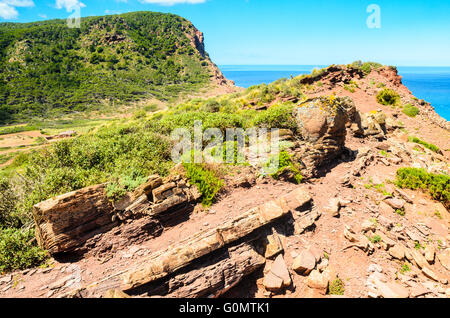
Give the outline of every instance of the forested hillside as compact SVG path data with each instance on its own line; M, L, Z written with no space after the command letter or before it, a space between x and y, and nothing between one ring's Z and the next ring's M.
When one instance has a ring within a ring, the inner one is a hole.
M101 108L101 105L118 105L150 97L165 100L176 95L182 91L192 91L209 82L215 72L215 66L204 51L203 36L189 21L176 15L148 12L138 12L111 16L82 18L81 28L68 29L65 20L55 20L23 24L13 23L0 23L0 125L37 116L44 117Z

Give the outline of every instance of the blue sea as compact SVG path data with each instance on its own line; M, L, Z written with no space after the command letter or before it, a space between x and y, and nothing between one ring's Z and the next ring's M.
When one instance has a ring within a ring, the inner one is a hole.
M450 67L398 67L399 73L403 78L404 85L408 87L417 98L426 100L432 104L439 115L450 121ZM220 68L226 77L231 80L235 81L236 85L246 88L255 85L263 83L270 83L280 78L288 78L291 76L297 76L303 74L308 74L315 68L322 68L326 65L221 65Z

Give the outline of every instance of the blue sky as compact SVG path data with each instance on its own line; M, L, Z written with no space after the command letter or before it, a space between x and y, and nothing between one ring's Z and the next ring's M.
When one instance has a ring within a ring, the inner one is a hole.
M81 16L112 14L145 10L176 13L188 19L205 34L206 48L214 62L218 64L316 64L320 65L346 63L359 59L377 61L385 64L417 66L450 66L450 1L423 0L267 0L81 0ZM80 0L0 0L0 21L25 22L57 18L67 18ZM381 28L369 28L366 22L371 13L366 12L369 4L376 4L380 8Z

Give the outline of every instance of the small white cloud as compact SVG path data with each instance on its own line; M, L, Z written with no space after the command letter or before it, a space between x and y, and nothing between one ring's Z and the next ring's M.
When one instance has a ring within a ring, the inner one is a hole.
M47 19L49 17L45 14L38 14L39 17L45 19Z
M207 1L205 0L139 0L141 3L154 4L170 6L177 4L197 4L204 3Z
M75 10L75 9L82 8L86 7L87 6L80 1L78 0L56 0L56 8L59 9L66 9L67 12L71 12Z
M35 6L33 0L0 0L0 18L7 19L16 19L19 15L17 10L16 7L31 7Z
M4 3L11 6L16 7L33 7L34 5L34 4L33 0L1 0L0 3Z
M18 17L18 13L16 9L4 3L0 2L0 17L4 19L14 19Z

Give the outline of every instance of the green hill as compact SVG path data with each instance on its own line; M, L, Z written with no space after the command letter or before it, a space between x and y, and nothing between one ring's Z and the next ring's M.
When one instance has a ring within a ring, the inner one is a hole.
M115 106L147 98L155 98L166 101L182 92L192 92L211 82L220 72L210 60L204 49L203 36L188 20L175 15L150 12L137 12L111 16L82 18L81 28L69 29L64 19L22 24L14 23L0 23L0 124L23 121L33 117L50 117L67 113L98 109L105 105Z

